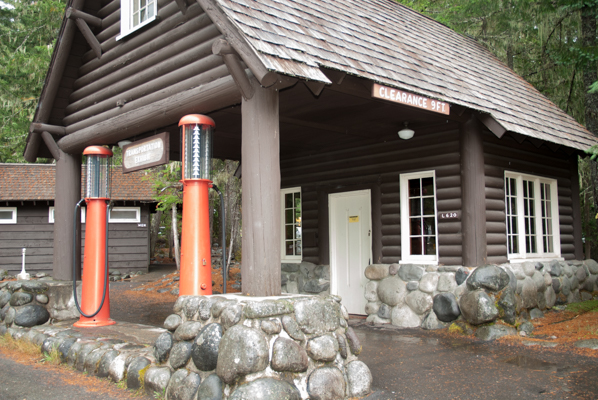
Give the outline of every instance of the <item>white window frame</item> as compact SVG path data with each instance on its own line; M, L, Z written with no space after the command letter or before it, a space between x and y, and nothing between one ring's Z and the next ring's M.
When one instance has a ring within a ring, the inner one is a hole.
M54 213L55 207L50 205L49 210L48 222L52 224L55 222ZM80 209L81 211L81 215L80 220L81 218L81 223L84 224L85 223L86 213L86 209L85 207L81 207Z
M111 207L110 210L109 223L140 223L140 207ZM114 211L134 211L136 212L136 216L133 220L132 218L126 219L116 219L112 218L112 212Z
M121 39L156 20L157 16L157 6L158 0L151 0L153 9L153 16L138 24L133 27L133 5L134 1L140 1L138 0L121 0L121 25L120 34L116 38L117 41Z
M437 194L435 172L434 170L411 173L400 174L400 201L401 223L401 257L400 264L411 263L434 265L438 265L438 242L439 242L437 210ZM410 255L410 249L409 192L408 182L412 179L427 178L431 177L434 181L434 212L436 247L436 255Z
M285 219L285 195L289 193L295 193L299 192L301 195L301 222L300 229L304 228L303 227L302 212L303 198L301 190L301 187L295 187L289 188L281 189L280 205L281 219L281 240L280 244L281 248L281 262L286 263L299 263L302 261L304 248L303 245L303 231L301 231L301 255L294 255L292 256L286 255L285 240L285 226L286 228Z
M516 196L517 214L516 218L517 222L517 231L518 253L509 253L509 247L507 242L507 255L510 262L519 262L552 259L561 259L560 227L559 220L558 197L558 191L557 180L538 176L509 171L505 171L504 175L505 193L505 208L507 205L507 190L506 186L507 178L515 179L516 183ZM525 216L523 212L524 208L523 185L523 180L533 182L534 188L534 217L536 253L527 253L525 239ZM542 207L540 195L540 184L546 184L550 185L551 224L553 241L553 252L548 252L539 251L543 248ZM507 239L509 235L508 230L509 222L507 218L506 223ZM507 214L508 209L506 207L505 214Z
M0 207L0 211L6 212L7 211L11 211L12 213L12 218L10 219L0 219L0 224L16 224L17 222L17 207Z

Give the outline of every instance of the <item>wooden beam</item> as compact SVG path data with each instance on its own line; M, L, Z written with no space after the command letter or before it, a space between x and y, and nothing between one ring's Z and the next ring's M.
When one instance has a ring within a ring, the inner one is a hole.
M462 251L463 265L472 267L485 265L487 260L486 217L484 159L482 135L482 129L478 120L472 117L469 121L461 125L460 131L461 177L461 209L462 215L461 219L462 229Z
M79 29L90 46L96 55L98 59L101 57L102 53L101 45L89 27L86 21L78 17L75 21Z
M156 93L161 97L166 97L162 91L189 79L202 83L206 81L206 75L215 70L225 73L225 69L220 58L211 54L209 56L190 62L183 67L162 75L160 68L151 68L122 81L122 85L113 85L103 90L98 91L93 95L65 108L70 114L63 119L63 123L68 126L110 110L114 108L117 100L124 100L129 103L138 99L151 96Z
M127 95L130 96L131 93L125 93L117 97L113 98L114 104L110 104L110 107L97 114L93 115L90 111L97 108L90 107L82 112L86 118L66 127L67 134L92 126L105 120L125 113L131 110L145 106L175 95L185 91L189 88L196 88L214 81L228 75L227 67L222 63L220 66L200 74L181 81L142 97L129 97L125 98L120 96ZM119 107L115 104L119 101L123 100L127 103ZM151 84L144 87L151 89ZM66 116L65 121L70 118ZM221 64L221 59L217 61Z
M72 280L73 269L73 260L76 267L76 278L80 280L81 266L81 243L80 224L74 229L74 207L81 197L81 154L73 155L62 153L56 165L54 225L53 258L53 279L58 280ZM73 235L76 231L76 240L73 244ZM73 259L73 249L75 253L75 259Z
M298 81L298 79L285 75L278 74L278 79L277 81L272 87L276 90L280 91L291 87L295 85Z
M494 119L490 114L486 113L481 113L481 112L477 114L477 117L496 137L501 138L507 130Z
M309 89L316 97L319 96L326 85L325 83L316 81L305 81L304 83Z
M346 73L341 71L334 70L327 68L320 68L320 69L329 80L335 84L340 85L343 81L346 75Z
M212 46L212 50L213 54L221 56L223 58L224 62L227 67L230 74L235 81L244 99L248 100L252 98L254 94L254 89L249 80L245 71L245 69L242 65L238 55L226 40L222 39L217 39Z
M74 21L68 19L62 23L63 25L57 41L45 82L38 104L38 108L34 117L33 122L47 123L53 107L54 102L70 52L76 28ZM24 158L29 162L35 162L41 141L41 134L37 132L30 132L24 152ZM72 6L77 9L83 5L84 0L73 0Z
M60 136L64 136L66 133L65 127L40 123L32 123L30 126L30 131L32 132L41 133L45 131L46 131L54 135Z
M260 87L256 79L251 79L256 93L251 100L242 100L242 156L243 224L242 244L243 252L242 269L243 273L242 290L245 295L258 296L272 296L281 294L281 249L280 183L279 126L279 100L278 91Z
M274 84L278 80L276 72L268 70L251 47L224 13L220 9L214 0L197 0L197 1L215 25L216 25L227 41L236 51L244 62L252 72L262 86L268 87Z
M66 17L73 20L80 19L84 20L88 24L94 27L102 27L102 19L91 15L79 10L72 8L74 7L69 7L66 11Z
M45 131L41 133L41 136L53 157L57 162L59 160L61 156L61 152L53 137L49 132Z
M57 145L65 152L72 153L81 152L87 145L114 143L148 131L152 127L158 127L177 123L182 116L192 113L206 113L241 102L241 96L232 77L226 76L184 91L178 92L170 96L140 107L133 102L120 109L123 112L109 118L102 119L98 122L83 129L75 131L59 140Z
M175 0L177 4L180 9L182 14L185 15L187 12L187 5L185 0Z
M580 190L579 184L578 161L578 156L570 157L570 173L571 189L572 211L572 218L574 245L574 254L576 260L584 260L582 237L582 222L581 213ZM559 240L557 237L555 240Z

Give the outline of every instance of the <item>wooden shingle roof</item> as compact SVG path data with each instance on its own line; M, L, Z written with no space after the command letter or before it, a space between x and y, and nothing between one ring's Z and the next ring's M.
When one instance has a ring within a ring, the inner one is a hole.
M0 164L0 201L17 201L50 200L55 199L55 164ZM154 192L151 181L143 178L147 172L143 170L122 175L122 169L117 165L113 170L111 187L113 200L121 200L147 202L154 202ZM82 190L83 190L84 179L82 175ZM84 168L81 175L85 173Z
M500 61L490 52L474 40L456 33L447 27L392 0L214 0L245 38L268 70L305 79L331 83L320 68L325 67L419 94L490 114L505 130L569 147L584 150L598 142L597 138Z

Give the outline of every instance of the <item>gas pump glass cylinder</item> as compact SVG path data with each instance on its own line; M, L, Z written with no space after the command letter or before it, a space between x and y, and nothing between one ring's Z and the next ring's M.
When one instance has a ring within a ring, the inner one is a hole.
M92 146L85 149L84 155L87 155L86 174L86 181L85 198L110 198L111 176L111 165L113 153L109 149L99 146Z
M204 179L211 180L211 164L213 140L213 133L215 124L213 120L207 116L196 114L184 116L179 123L184 148L183 153L183 162L184 166L183 179Z

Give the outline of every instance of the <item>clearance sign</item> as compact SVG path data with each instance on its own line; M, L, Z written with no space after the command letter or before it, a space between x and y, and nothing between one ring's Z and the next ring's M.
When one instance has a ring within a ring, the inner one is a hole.
M449 115L450 113L450 107L448 103L435 100L403 91L393 88L384 86L374 83L372 91L372 97L386 100L405 105L415 107L442 114Z

